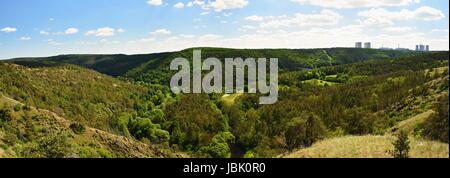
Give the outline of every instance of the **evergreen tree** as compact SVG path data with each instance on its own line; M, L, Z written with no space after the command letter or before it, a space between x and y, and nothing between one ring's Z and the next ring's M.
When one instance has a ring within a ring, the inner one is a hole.
M397 138L397 140L393 142L394 148L393 152L392 150L392 156L393 154L394 158L408 158L409 156L410 145L409 147L410 142L407 133L403 131L401 131Z

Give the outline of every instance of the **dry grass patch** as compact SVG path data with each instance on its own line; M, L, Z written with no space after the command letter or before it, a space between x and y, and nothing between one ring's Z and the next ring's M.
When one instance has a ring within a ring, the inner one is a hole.
M288 158L389 158L393 157L388 153L388 150L393 150L392 142L396 139L392 136L375 136L369 135L367 136L348 136L320 141L309 148L301 149L295 152L282 156ZM413 158L449 158L449 146L448 144L432 141L418 140L410 138L411 142L410 147L411 145L409 156Z

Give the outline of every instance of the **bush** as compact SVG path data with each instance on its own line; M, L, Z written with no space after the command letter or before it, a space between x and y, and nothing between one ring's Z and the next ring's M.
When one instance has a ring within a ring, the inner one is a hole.
M127 123L127 129L126 129L131 135L137 139L142 140L143 138L147 138L152 143L156 143L158 144L165 143L169 142L170 138L170 135L168 131L162 130L158 124L153 124L150 119L146 118L142 118L134 116L131 116L127 122L126 121L122 121L123 123Z
M285 133L285 139L287 147L291 151L296 148L303 147L308 147L312 145L316 141L324 137L325 133L325 127L320 118L312 114L308 114L304 116L292 119L287 125L287 129Z
M78 123L74 123L70 125L71 130L76 134L80 135L85 133L85 129L86 130L84 125Z
M35 158L62 158L67 157L70 153L70 145L68 141L68 137L67 136L63 134L54 133L42 138L41 138L35 142L31 142L26 145L25 146L21 151L22 157Z
M422 133L424 137L434 140L443 141L441 142L449 143L449 103L448 94L443 96L439 99L439 102L435 105L434 110L437 112L434 114L425 122L423 127L424 129Z
M17 112L18 112L22 109L22 105L20 104L16 104L14 107L14 111Z
M156 129L154 133L154 137L155 136L153 140L154 143L160 143L158 144L164 143L168 143L170 140L170 133L164 130L158 129Z
M22 109L26 111L30 111L31 109L32 108L28 105L24 105L23 104Z
M394 145L394 149L391 153L394 158L408 158L409 156L409 152L410 148L409 144L410 142L407 133L403 131L401 131L397 138L397 140L392 143Z
M0 109L0 121L7 122L12 120L12 118L11 111L7 109Z
M215 158L227 158L231 157L231 152L230 145L234 143L235 141L235 136L231 134L233 133L227 132L220 132L214 136L210 145L201 148L201 151L208 153L211 156Z

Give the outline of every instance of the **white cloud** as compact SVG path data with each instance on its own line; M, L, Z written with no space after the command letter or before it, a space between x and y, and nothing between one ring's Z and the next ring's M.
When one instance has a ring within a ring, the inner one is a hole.
M211 13L207 11L203 12L201 12L200 15L203 15L201 16L206 15L207 15Z
M382 46L396 48L400 43L400 47L414 49L416 44L420 43L425 44L430 44L432 50L448 50L448 33L439 35L440 34L422 33L413 27L413 31L409 33L386 33L380 30L381 34L373 33L372 31L368 31L366 27L359 25L347 25L345 26L328 26L325 28L320 27L283 29L261 29L254 25L258 33L251 33L234 36L220 36L220 34L213 34L199 35L195 37L188 35L189 38L185 38L181 35L173 35L178 37L176 41L171 38L159 39L151 36L147 39L142 39L132 40L120 45L110 45L103 48L101 44L98 48L89 48L82 53L115 53L136 54L169 51L176 51L188 48L204 46L213 47L238 48L292 48L296 49L303 48L318 48L341 47L353 47L355 41L371 41L375 49ZM64 53L75 53L70 51Z
M203 0L195 0L188 2L186 5L186 7L192 7L195 5L200 7L204 10L208 10L208 11L212 9L218 12L220 12L224 10L235 9L243 8L249 4L249 1L247 0L209 0L206 2Z
M229 12L231 13L223 13L223 16L228 17L229 17L233 15L233 13Z
M50 35L50 33L46 31L42 30L39 32L41 35Z
M108 27L102 27L104 28L100 28L96 30L91 30L85 33L87 34L84 35L88 36L95 35L93 36L101 37L105 37L114 36L114 34L116 30L112 28Z
M247 25L244 26L238 29L239 31L246 32L249 30L254 30L257 28L255 26Z
M434 33L442 33L440 32L445 33L449 33L449 29L432 29L431 32Z
M56 46L60 46L64 44L62 43L57 42L52 39L48 39L47 41L49 45Z
M198 40L203 41L212 41L217 40L222 38L222 36L214 34L208 34L198 37Z
M275 16L267 16L263 17L253 16L247 17L246 20L260 21L260 28L276 28L299 27L304 27L327 26L332 26L338 24L343 17L335 11L328 10L324 9L319 13L306 14L298 13L293 16L288 16L286 15L274 17Z
M194 35L180 34L179 36L183 38L193 38L196 36Z
M118 31L116 32L120 33L124 33L126 31L124 29L120 28L116 30Z
M49 21L54 21L56 19L52 18L49 18Z
M248 0L216 0L210 2L209 5L210 6L215 9L215 10L221 12L219 11L230 9L235 9L242 8L248 5L249 4Z
M264 20L264 18L260 16L253 15L253 16L246 17L245 20L252 21L254 21L259 22Z
M170 35L171 33L172 32L166 29L158 29L154 31L149 34L155 36L164 35Z
M203 8L206 8L206 5L204 1L202 0L193 0L195 1L191 1L186 4L186 7L193 7L195 5L199 6Z
M180 9L184 8L185 4L184 6L184 3L180 2L177 3L173 6L178 9Z
M78 33L79 30L76 28L69 28L65 30L65 34L74 34Z
M28 41L32 39L31 37L24 37L26 36L22 37L18 40L24 41Z
M424 20L439 20L446 17L445 16L440 10L431 7L425 6L424 6L417 9L413 12L413 18Z
M163 1L161 0L149 0L146 2L150 5L154 6L158 6L163 4Z
M394 33L410 33L414 31L415 29L411 27L387 27L383 29L384 31Z
M386 7L401 6L405 6L413 3L417 3L420 1L418 0L291 0L292 2L296 2L302 4L306 4L330 8L358 8L377 7Z
M18 30L16 28L10 27L6 27L0 30L1 32L10 33L15 32Z
M427 21L438 20L443 19L445 16L442 11L426 6L424 6L412 11L407 9L403 9L400 11L391 11L381 8L375 8L368 10L362 11L358 13L359 16L368 18L360 23L363 25L375 25L380 26L389 25L393 25L394 21L417 20L423 20Z
M111 41L107 39L102 39L98 42L101 44L107 45L116 44L120 44L120 41Z

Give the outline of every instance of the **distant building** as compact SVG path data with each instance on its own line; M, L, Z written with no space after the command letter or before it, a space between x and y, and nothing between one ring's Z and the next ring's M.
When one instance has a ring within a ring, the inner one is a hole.
M371 48L371 43L370 42L366 42L365 44L364 42L364 48Z
M362 42L356 42L355 44L355 48L362 48Z
M425 45L419 44L421 45L416 45L416 51L426 52L430 50L430 49L429 45Z

